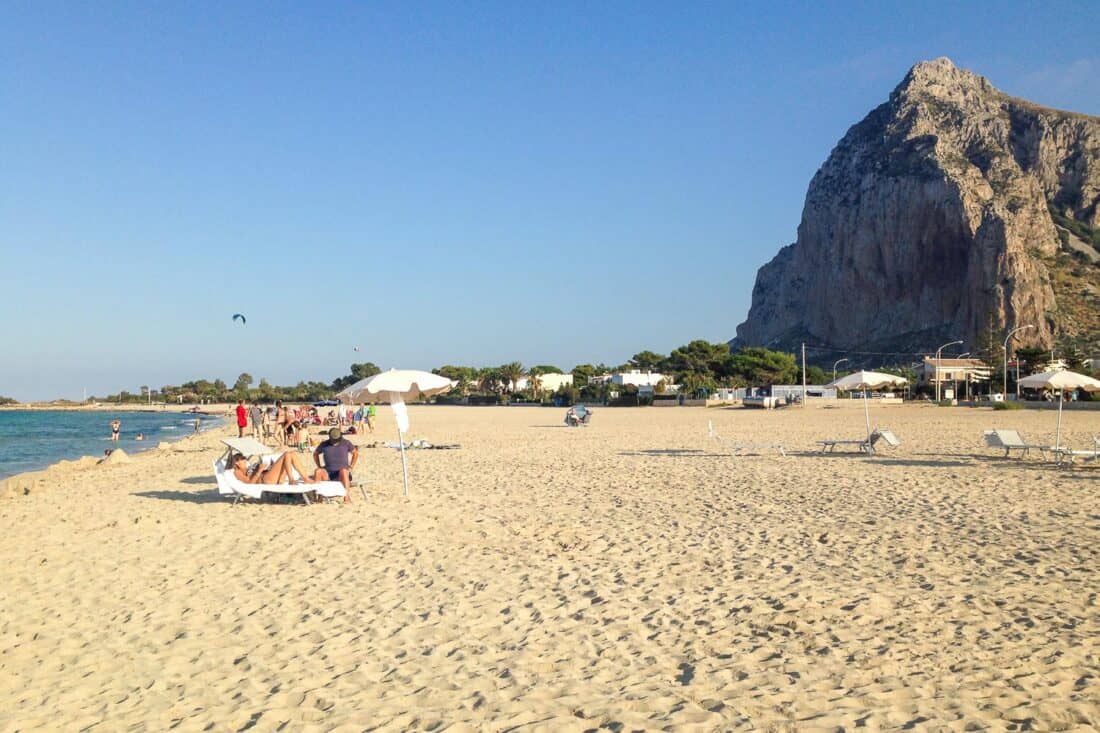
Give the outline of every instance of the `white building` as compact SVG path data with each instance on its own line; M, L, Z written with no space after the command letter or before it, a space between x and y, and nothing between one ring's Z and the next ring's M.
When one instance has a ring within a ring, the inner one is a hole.
M628 372L617 373L609 375L609 381L613 384L619 386L633 385L640 388L645 387L655 387L659 382L664 381L666 385L672 384L673 379L666 375L649 371L643 372L639 370L632 370Z

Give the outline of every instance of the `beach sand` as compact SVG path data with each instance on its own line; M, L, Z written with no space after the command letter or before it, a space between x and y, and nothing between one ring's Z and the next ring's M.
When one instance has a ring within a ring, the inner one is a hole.
M251 504L233 508L214 491L211 465L227 427L108 466L73 464L51 469L0 501L0 730L258 731L457 730L898 730L1096 730L1100 725L1100 464L1061 470L1039 460L1005 460L980 445L983 428L1015 427L1033 441L1053 441L1054 413L908 406L875 409L874 422L893 429L904 445L875 457L812 454L817 438L859 438L864 418L860 409L597 409L590 428L565 429L559 409L413 407L411 437L462 445L457 451L409 451L412 500L402 498L399 454L386 448L364 449L358 475L373 477L370 500L340 505ZM705 439L708 418L725 438L781 439L792 454L733 457ZM1065 441L1082 448L1100 428L1100 413L1074 412L1064 415ZM393 440L393 417L382 407L378 433L355 440Z

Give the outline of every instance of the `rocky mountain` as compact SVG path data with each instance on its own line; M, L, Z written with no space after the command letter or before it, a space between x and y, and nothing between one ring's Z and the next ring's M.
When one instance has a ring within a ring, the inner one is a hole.
M750 311L731 344L793 349L801 342L864 351L924 351L955 338L976 350L983 334L1029 323L1038 327L1020 334L1022 343L1049 345L1068 338L1091 340L1100 336L1100 118L1045 108L1001 93L984 78L940 59L915 65L887 100L847 132L810 183L797 238L757 272Z

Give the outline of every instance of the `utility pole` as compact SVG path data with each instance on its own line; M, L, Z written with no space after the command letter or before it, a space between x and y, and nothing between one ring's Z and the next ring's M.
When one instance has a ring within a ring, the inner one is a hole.
M1008 356L1007 345L1012 336L1019 331L1035 328L1035 325L1024 325L1011 330L1006 336L1003 343L1003 354L1004 358L1003 367L1004 400L1007 401L1007 382L1008 370L1007 366ZM1017 382L1019 379L1019 361L1017 357L1016 372L1017 370ZM1019 387L1017 383L1016 392L1019 398Z
M805 345L803 341L801 345L802 357L802 381L803 391L802 395L803 401L803 408L806 408L807 396L807 391L806 358Z

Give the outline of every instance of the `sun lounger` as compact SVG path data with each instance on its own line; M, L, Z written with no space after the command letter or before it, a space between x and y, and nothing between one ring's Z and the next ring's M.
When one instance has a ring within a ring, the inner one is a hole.
M821 452L835 452L836 446L857 446L859 451L874 456L876 443L881 441L892 447L900 446L900 440L888 429L877 429L871 433L870 439L852 440L848 439L842 440L823 440L818 442L822 445Z
M233 453L238 453L246 457L257 456L261 456L273 453L274 449L258 441L251 437L243 437L239 438L225 438L220 441L228 448L222 456L222 460L226 462Z
M1030 450L1034 449L1045 455L1046 451L1054 450L1051 446L1026 443L1017 430L1007 429L984 430L983 437L988 447L1005 449L1005 457L1009 457L1012 450L1019 450L1021 458L1027 456Z
M735 456L763 451L776 451L782 456L786 455L784 445L776 443L767 443L745 442L731 440L722 437L714 430L712 421L708 421L708 436L710 440L715 441L726 447Z
M264 493L299 495L305 504L310 505L309 493L313 493L327 500L346 496L346 490L340 482L328 481L309 483L275 484L252 484L241 481L229 470L223 460L219 459L214 462L215 478L220 495L234 497L233 506L246 499L261 500Z
M1077 450L1061 447L1051 449L1056 455L1058 465L1073 464L1079 458L1085 461L1091 461L1100 459L1100 437L1093 437L1094 448L1090 449Z

